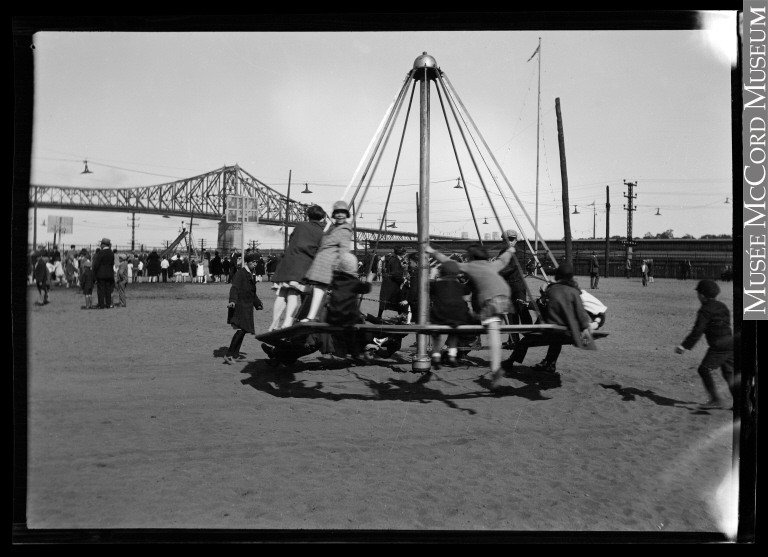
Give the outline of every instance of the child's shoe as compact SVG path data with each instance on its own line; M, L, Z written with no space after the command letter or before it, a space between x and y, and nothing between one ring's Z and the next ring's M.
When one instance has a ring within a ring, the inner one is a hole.
M440 370L441 368L442 358L440 354L433 354L431 357L431 365L432 369L436 370Z
M725 401L718 397L712 397L707 402L698 406L702 409L716 409L725 407Z

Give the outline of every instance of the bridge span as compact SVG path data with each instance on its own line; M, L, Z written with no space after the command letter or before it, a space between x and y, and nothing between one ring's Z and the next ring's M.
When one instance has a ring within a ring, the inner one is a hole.
M258 202L259 224L285 226L287 204L289 226L305 220L305 211L311 205L296 201L276 191L240 167L236 165L223 167L205 174L158 185L129 188L81 188L41 185L30 185L30 208L65 208L80 210L126 212L201 219L215 219L220 221L220 228L226 227L225 215L227 195L243 195L256 198ZM416 232L398 232L384 228L379 239L390 241L413 241L418 237ZM379 236L379 229L356 227L357 239L361 242L374 242ZM435 235L431 239L456 239L456 237Z

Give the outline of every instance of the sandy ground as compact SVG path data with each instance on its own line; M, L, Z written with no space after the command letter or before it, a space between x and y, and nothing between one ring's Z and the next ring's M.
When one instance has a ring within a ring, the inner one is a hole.
M706 397L696 369L706 349L704 340L690 353L675 355L672 348L690 331L698 305L693 281L659 280L645 288L638 280L602 279L597 295L609 308L606 338L595 353L566 347L557 366L562 378L555 381L529 368L543 357L544 348L533 348L524 364L508 374L504 391L491 393L486 351L472 352L460 368L442 370L428 377L412 373L407 348L416 338L410 335L395 358L357 367L311 354L287 372L268 367L259 344L250 336L243 342L248 361L230 367L221 361L233 331L226 323L227 284L130 284L127 309L81 311L82 298L75 289L52 289L52 305L36 307L36 291L29 289L29 440L28 527L33 528L240 528L645 531L719 531L712 495L731 467L732 411L697 409ZM265 332L274 296L266 283L258 286L267 310L256 312L257 328ZM732 284L722 285L721 299L732 308ZM374 311L375 303L364 302L363 310ZM717 383L729 401L724 381Z

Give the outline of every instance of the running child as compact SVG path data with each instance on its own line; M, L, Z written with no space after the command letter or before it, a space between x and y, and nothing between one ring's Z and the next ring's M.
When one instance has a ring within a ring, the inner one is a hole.
M696 289L701 306L697 314L695 325L690 333L681 344L674 349L677 354L682 354L687 350L691 350L702 336L706 337L709 348L699 367L698 372L709 395L710 399L700 407L704 408L719 408L724 406L724 400L719 396L711 373L719 367L734 399L736 398L736 386L733 367L734 363L733 336L730 321L730 312L724 304L716 299L720 292L718 285L713 280L705 279L698 282Z

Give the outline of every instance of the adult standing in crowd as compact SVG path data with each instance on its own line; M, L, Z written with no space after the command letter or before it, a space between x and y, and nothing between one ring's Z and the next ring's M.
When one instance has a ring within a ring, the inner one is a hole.
M167 283L168 273L169 267L170 265L167 256L163 256L160 264L162 280L163 283Z
M385 262L385 266L382 271L382 282L380 291L378 317L380 320L385 310L390 310L399 312L399 306L401 299L401 288L405 280L405 273L406 265L403 260L406 253L406 248L397 245L394 249L394 254Z
M182 262L181 266L182 278L182 282L186 282L186 278L190 276L190 262L188 257L182 256L181 260Z
M101 242L101 248L94 257L92 268L96 281L98 305L99 309L112 308L112 294L114 287L114 254L111 249L111 241L107 238L103 238Z
M256 293L256 283L252 273L256 263L256 256L250 253L245 259L245 264L236 273L230 289L228 308L233 311L228 323L236 330L224 359L225 363L230 364L234 363L235 359L240 359L240 349L246 333L255 334L255 327L253 315L253 309L264 309Z
M144 277L148 276L147 262L147 258L143 252L139 254L139 271L140 269L139 278L139 283L144 282Z
M654 283L654 264L653 259L649 259L647 260L648 270L648 279L650 283Z
M268 256L265 268L268 277L268 281L273 282L273 276L277 268L278 262L277 256L274 253Z
M138 282L139 272L139 261L138 256L134 253L132 257L132 265L133 263L132 271L133 269L132 282L134 283Z
M337 201L333 206L331 215L334 223L323 235L317 254L305 277L306 283L313 286L310 309L306 321L316 321L326 291L332 282L333 274L341 255L349 252L352 239L352 227L347 221L350 215L347 203L343 201Z
M277 329L277 324L284 308L285 316L282 324L282 328L290 326L294 323L294 314L297 308L300 293L304 292L305 276L311 265L319 248L323 235L323 223L325 216L324 210L319 205L313 205L307 209L306 216L309 220L297 224L291 234L285 256L277 267L272 277L277 294L273 310L273 319L269 330Z
M196 283L197 281L197 276L198 264L196 258L192 257L189 264L190 266L191 283Z
M256 252L257 258L254 272L256 282L261 282L266 271L266 265L264 259L260 253Z
M211 260L210 265L210 274L214 277L214 281L219 282L221 281L221 275L223 274L222 267L222 261L218 251L214 251L214 256Z
M599 261L594 251L591 254L589 262L590 284L590 289L598 289L598 285L600 276L599 271Z
M224 276L224 280L228 283L230 282L230 270L231 264L227 256L225 256L223 261L222 264L222 275Z
M203 281L206 283L211 282L210 275L210 252L205 252L203 256L202 262L203 274Z
M147 265L149 280L149 282L158 282L161 271L160 258L157 249L153 249L153 250L148 256L147 261Z
M626 259L625 266L625 278L629 279L631 275L632 264L631 260L628 256Z
M182 260L180 256L175 256L176 258L172 263L173 270L175 279L174 279L176 283L182 282L182 270L183 264Z
M370 271L373 275L373 281L380 281L381 277L381 273L380 264L381 259L378 254L374 250L372 257Z

